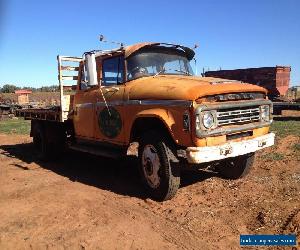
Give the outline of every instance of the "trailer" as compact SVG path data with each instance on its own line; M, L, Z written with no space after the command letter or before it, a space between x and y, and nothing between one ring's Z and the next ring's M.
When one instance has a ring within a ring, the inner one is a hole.
M60 108L58 107L53 107L51 108L33 108L23 109L19 109L15 111L15 115L18 117L21 117L25 119L26 120L34 120L32 119L43 120L60 122Z
M2 119L10 117L10 118L14 116L17 109L18 110L22 108L23 107L17 104L5 103L0 103L0 119Z
M283 110L295 110L300 111L300 102L273 102L273 114L276 115L281 115Z
M290 77L291 67L289 66L276 66L274 67L247 68L243 69L224 70L212 71L207 71L202 74L207 77L217 77L234 80L237 80L253 84L264 87L268 90L268 96L272 101L279 97L285 96L288 90L290 81Z

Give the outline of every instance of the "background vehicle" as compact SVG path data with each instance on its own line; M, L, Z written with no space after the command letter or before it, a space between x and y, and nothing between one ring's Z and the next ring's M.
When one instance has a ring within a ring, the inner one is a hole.
M291 66L277 66L275 67L267 67L253 68L239 69L227 70L207 71L203 73L204 76L209 77L218 77L226 79L237 80L261 86L267 89L269 99L273 101L274 114L281 116L282 110L300 110L299 94L296 87L289 89Z

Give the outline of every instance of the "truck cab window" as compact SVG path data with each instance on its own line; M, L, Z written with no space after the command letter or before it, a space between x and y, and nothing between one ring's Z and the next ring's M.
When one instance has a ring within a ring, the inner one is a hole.
M123 83L124 71L124 57L122 56L117 56L115 57L114 57L103 60L102 67L102 85L106 86L115 85Z

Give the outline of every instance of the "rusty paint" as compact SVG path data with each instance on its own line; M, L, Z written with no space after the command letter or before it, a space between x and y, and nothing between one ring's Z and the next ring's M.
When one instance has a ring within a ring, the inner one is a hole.
M261 87L250 84L231 83L227 84L219 84L211 85L211 83L217 79L215 78L205 77L185 76L183 77L167 75L161 75L163 76L138 78L138 79L130 81L127 85L129 90L129 99L152 99L169 100L173 99L178 100L195 100L201 97L217 94L224 93L255 92L259 92L266 93L265 89ZM166 89L172 89L172 91L166 91Z
M128 46L125 47L125 58L129 57L130 55L138 50L139 50L144 47L154 45L159 45L159 43L147 42L143 42L145 43L140 43Z

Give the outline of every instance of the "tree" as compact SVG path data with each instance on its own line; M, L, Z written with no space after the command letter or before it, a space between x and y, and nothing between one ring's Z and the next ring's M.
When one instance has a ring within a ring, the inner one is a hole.
M14 93L15 90L20 89L14 85L10 84L6 84L1 88L1 92L4 93Z

